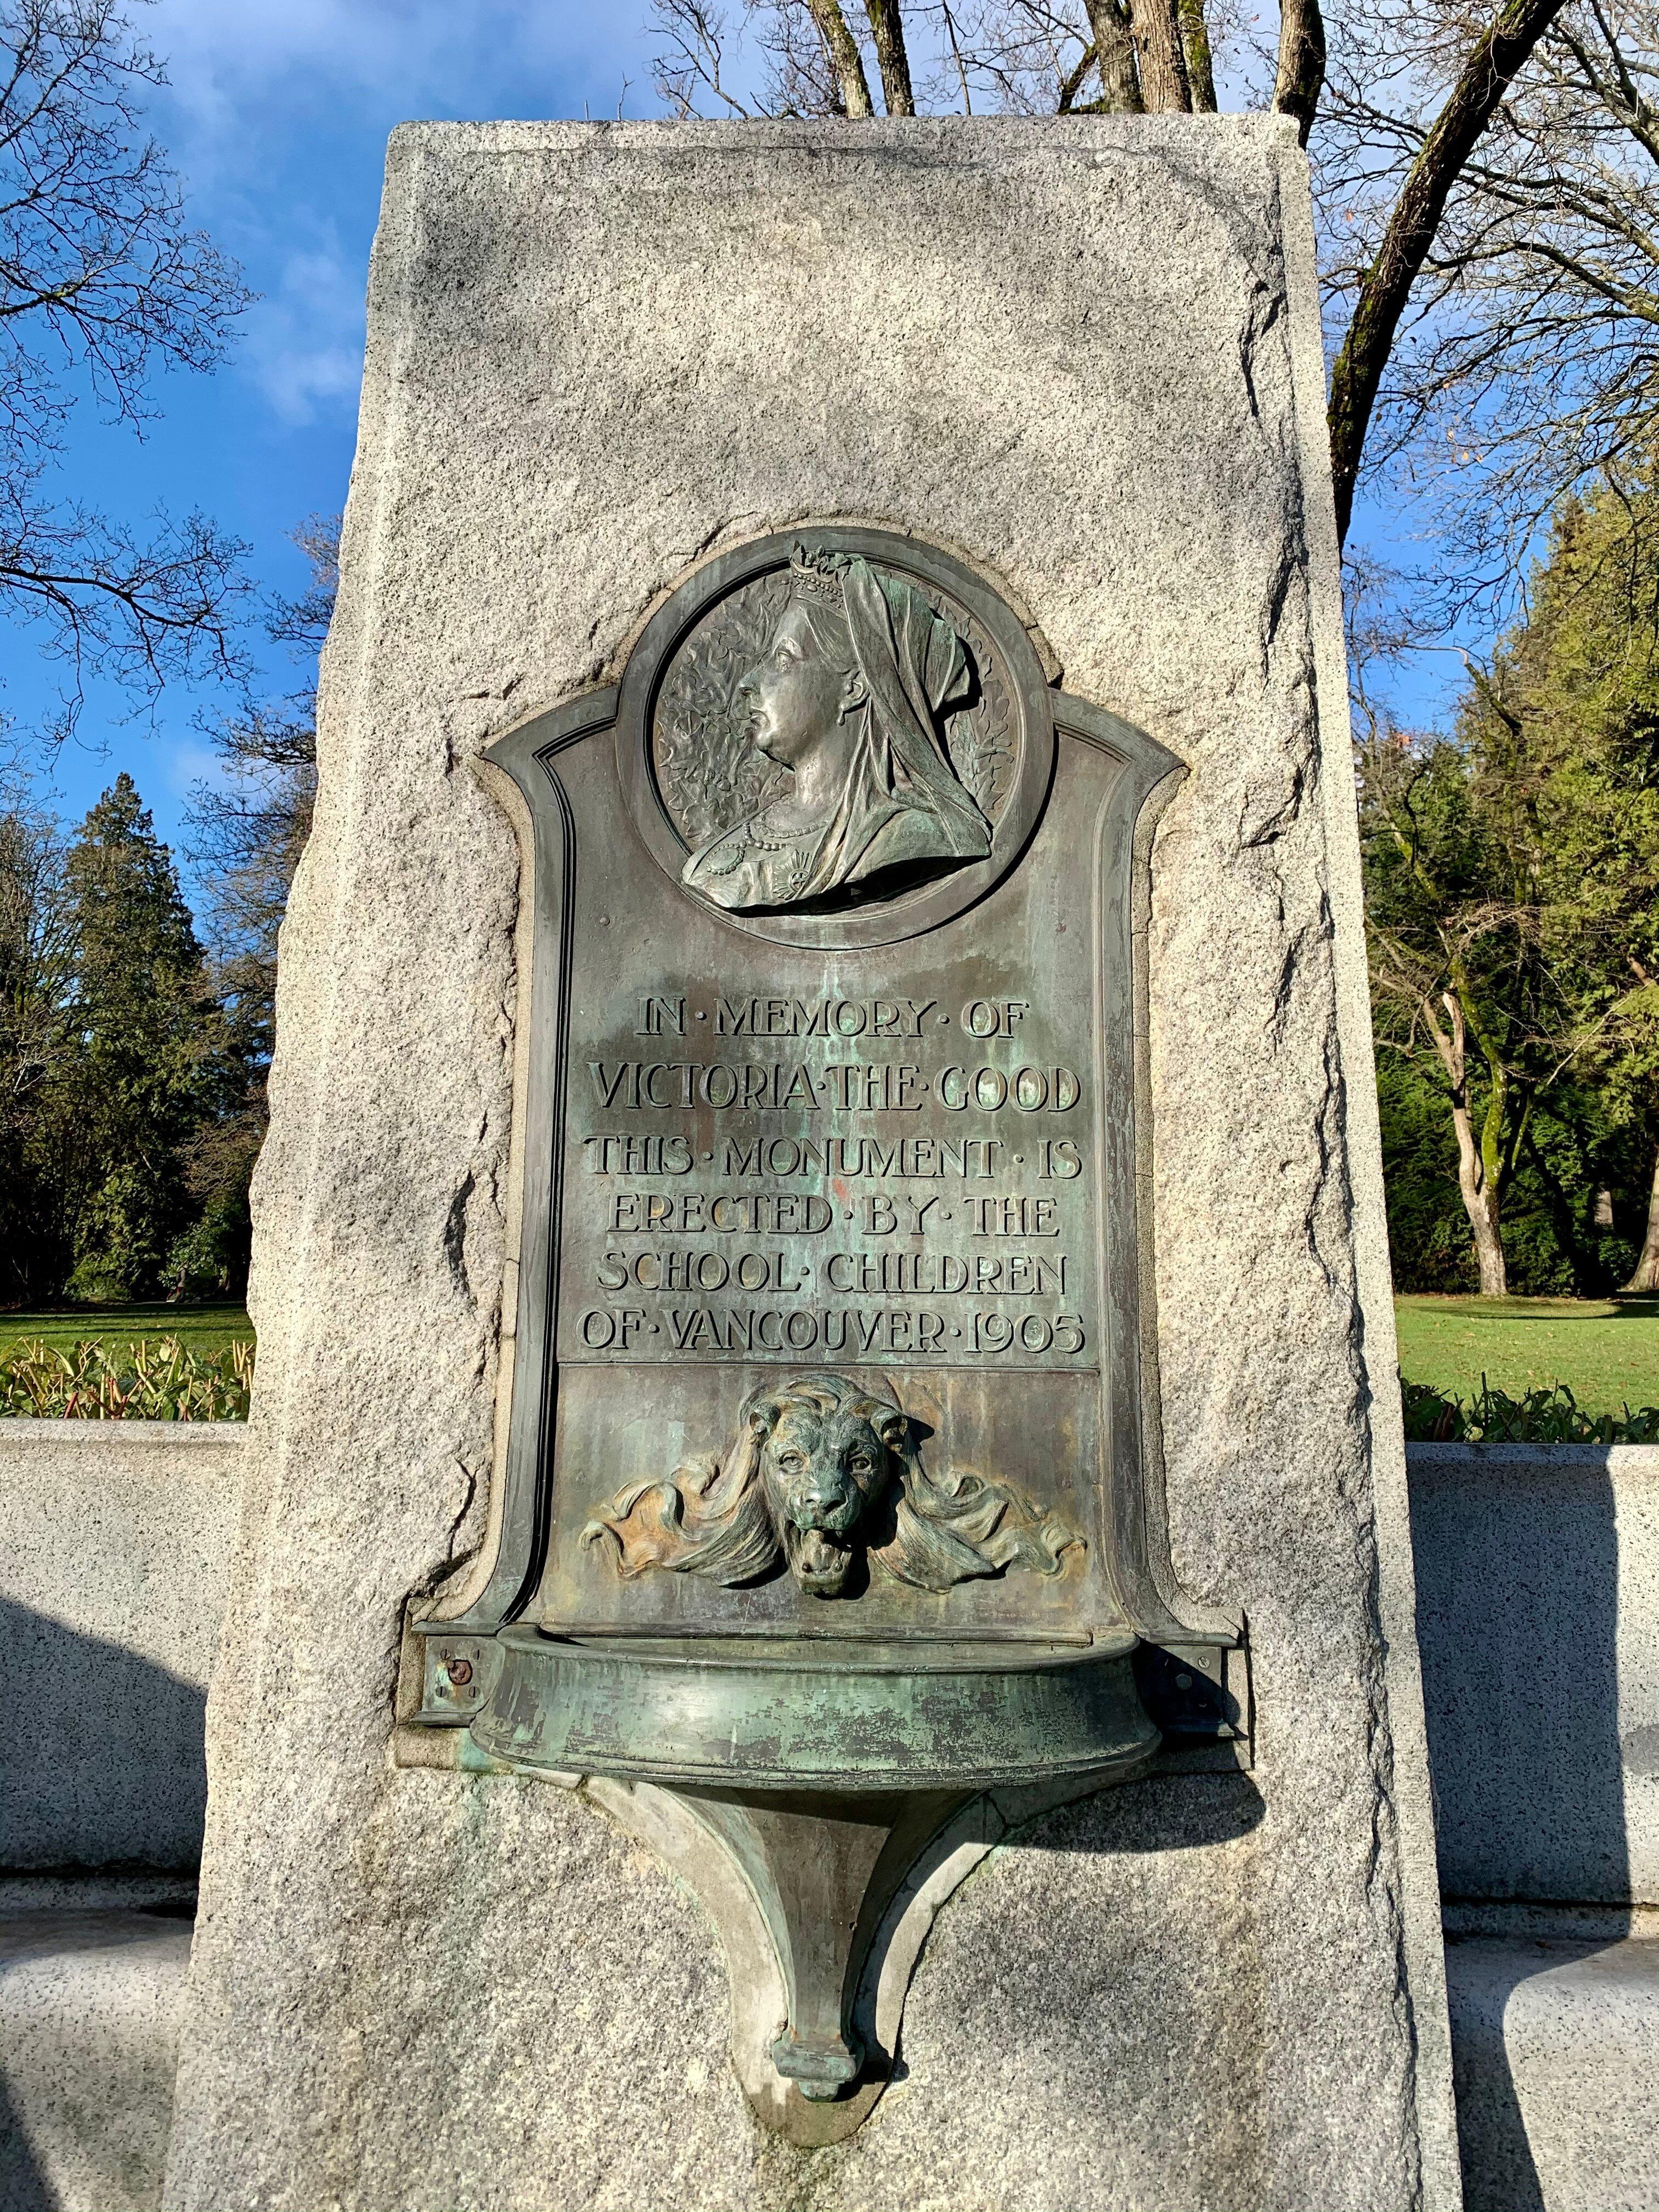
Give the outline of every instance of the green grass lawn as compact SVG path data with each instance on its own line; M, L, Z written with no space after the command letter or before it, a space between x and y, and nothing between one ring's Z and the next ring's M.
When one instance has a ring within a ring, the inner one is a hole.
M1492 1387L1517 1398L1530 1389L1566 1382L1582 1409L1595 1414L1659 1405L1659 1299L1619 1301L1522 1298L1488 1301L1478 1297L1410 1295L1396 1299L1401 1370L1406 1378L1466 1401L1479 1389L1483 1372ZM119 1348L137 1338L176 1336L192 1352L212 1355L234 1339L252 1340L253 1332L244 1307L234 1304L158 1304L0 1314L0 1356L21 1341L40 1338L58 1349L88 1338Z
M254 1333L245 1308L239 1304L190 1304L182 1303L111 1306L85 1306L70 1310L0 1313L0 1358L20 1343L43 1339L53 1349L65 1349L79 1340L95 1340L118 1349L137 1339L175 1337L191 1352L212 1355L236 1339L252 1340Z
M1659 1405L1659 1299L1599 1300L1407 1295L1395 1299L1401 1376L1465 1401L1480 1389L1483 1373L1492 1387L1517 1399L1529 1390L1565 1382L1582 1410L1619 1414L1626 1402L1633 1409Z

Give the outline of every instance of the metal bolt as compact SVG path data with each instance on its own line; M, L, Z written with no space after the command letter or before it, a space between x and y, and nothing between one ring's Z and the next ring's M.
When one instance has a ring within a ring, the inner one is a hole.
M1179 1673L1175 1679L1176 1686L1184 1690L1192 1687L1192 1676L1185 1673Z
M451 1684L457 1687L464 1687L471 1681L473 1669L471 1662L465 1658L458 1657L450 1662L447 1669Z

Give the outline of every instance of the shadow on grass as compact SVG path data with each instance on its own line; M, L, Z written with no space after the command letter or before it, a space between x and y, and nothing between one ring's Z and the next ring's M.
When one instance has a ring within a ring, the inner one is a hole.
M173 1338L195 1352L216 1352L236 1341L253 1342L255 1333L243 1305L221 1300L210 1304L155 1303L0 1310L0 1358L27 1344L41 1341L59 1352L84 1341L124 1349L130 1344Z
M1401 1301L1409 1310L1486 1323L1597 1324L1632 1320L1659 1322L1659 1297L1635 1297L1626 1299L1494 1299L1488 1301L1473 1295L1437 1297L1420 1293L1408 1294Z

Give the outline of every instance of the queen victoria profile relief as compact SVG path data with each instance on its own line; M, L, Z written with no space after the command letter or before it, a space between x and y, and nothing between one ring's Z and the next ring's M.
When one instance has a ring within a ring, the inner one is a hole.
M897 890L988 856L992 848L992 824L953 767L945 737L950 719L974 699L976 673L963 637L915 585L854 554L809 556L798 549L787 573L787 596L757 657L740 675L732 695L732 735L790 779L750 812L696 846L683 868L682 881L712 902L732 912L848 903Z

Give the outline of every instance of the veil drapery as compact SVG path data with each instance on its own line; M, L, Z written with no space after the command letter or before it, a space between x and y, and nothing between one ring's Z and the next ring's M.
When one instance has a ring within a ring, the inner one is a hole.
M966 702L972 684L963 640L915 587L902 578L878 575L866 559L855 556L837 565L848 629L867 694L861 738L842 794L822 837L798 897L815 897L849 879L862 854L896 809L916 808L934 820L943 853L955 859L982 858L991 849L991 825L950 766L938 733L945 714Z
M943 735L946 718L973 696L974 672L963 639L916 586L902 577L879 572L860 556L833 556L814 563L799 550L792 569L791 604L804 609L819 650L861 682L863 698L840 717L859 716L840 792L820 820L779 831L768 808L726 829L690 854L682 879L727 908L791 906L808 902L899 870L959 865L989 855L991 823L953 769Z

